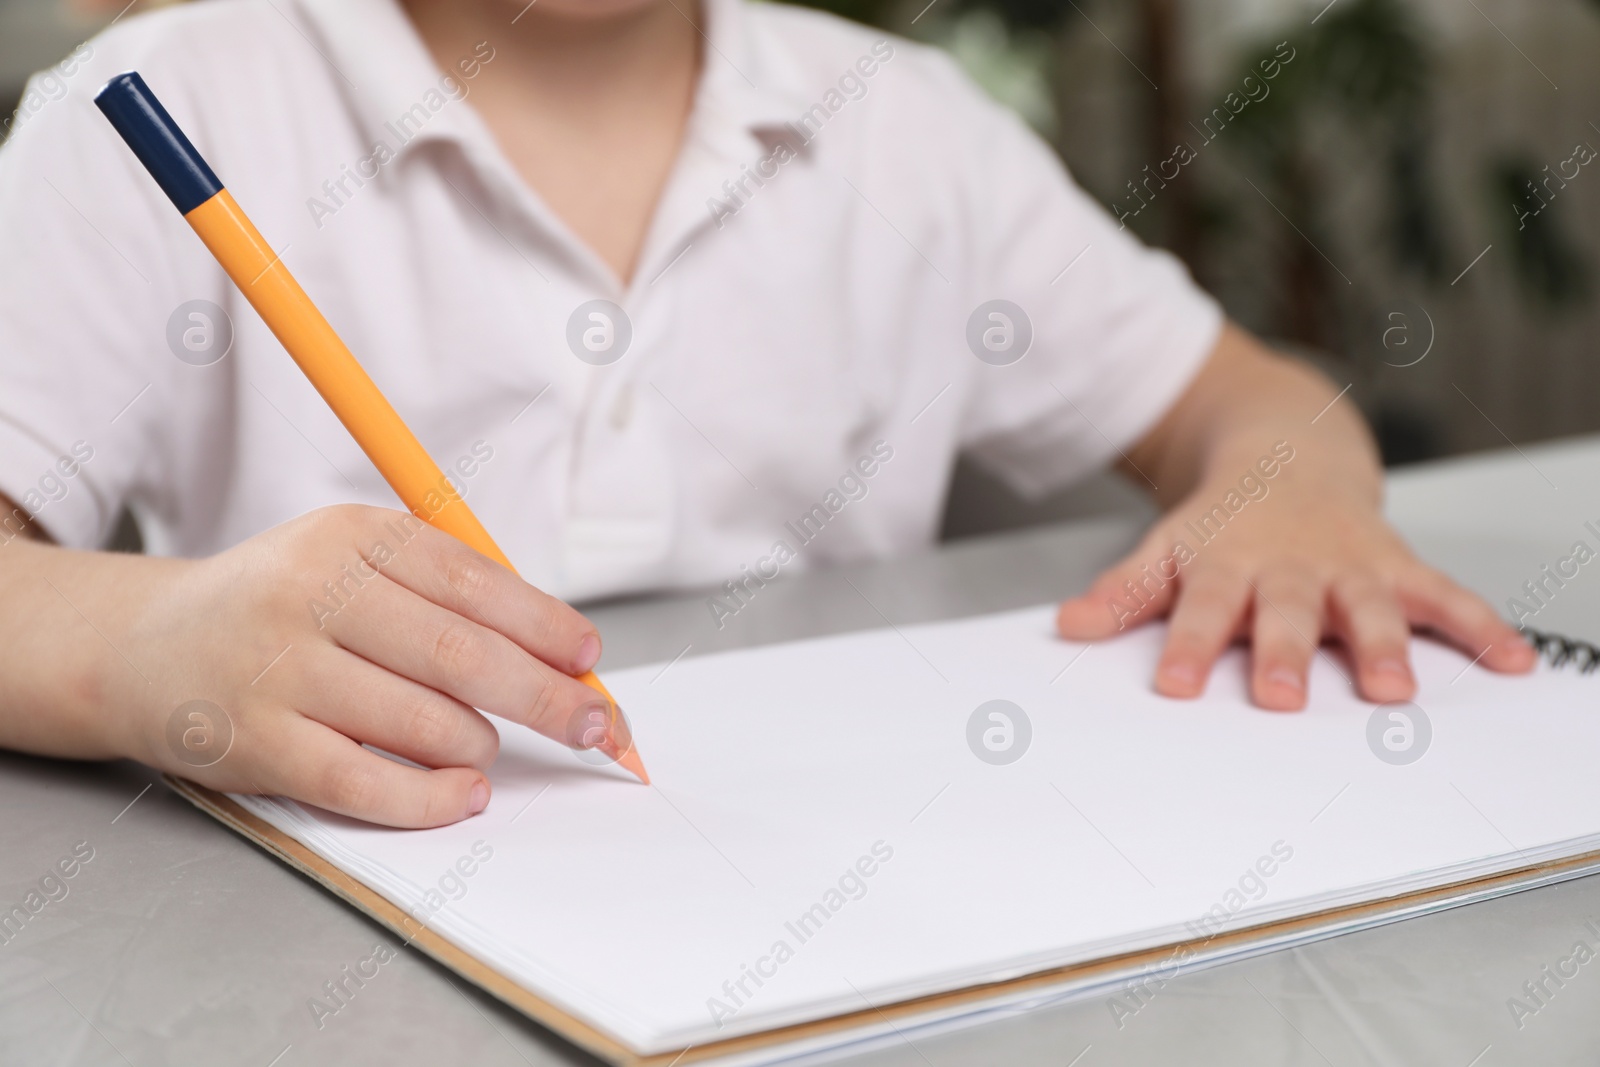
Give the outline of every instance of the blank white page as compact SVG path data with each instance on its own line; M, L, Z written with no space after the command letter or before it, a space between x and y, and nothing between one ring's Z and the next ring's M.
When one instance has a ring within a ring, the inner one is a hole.
M1164 700L1149 689L1165 630L1154 626L1094 647L1063 642L1053 634L1053 608L844 635L615 672L606 681L627 711L655 785L645 788L614 767L592 767L554 743L504 723L491 807L476 819L428 832L383 830L281 800L237 799L405 908L425 907L430 887L454 895L427 924L510 977L643 1052L662 1051L1216 931L1196 924L1209 912L1231 928L1595 849L1600 823L1598 679L1542 667L1534 677L1498 677L1433 643L1414 644L1421 707L1433 734L1421 759L1401 766L1378 758L1368 740L1374 706L1354 697L1342 661L1318 655L1309 711L1273 714L1248 705L1242 652L1228 653L1201 701ZM979 705L1001 698L1024 710L1033 736L1020 760L995 766L969 746L969 720Z

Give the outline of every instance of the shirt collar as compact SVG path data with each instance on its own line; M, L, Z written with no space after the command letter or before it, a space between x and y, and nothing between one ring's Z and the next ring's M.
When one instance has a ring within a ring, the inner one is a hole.
M758 32L759 28L748 16L746 0L702 0L706 28L701 80L696 99L697 118L704 117L706 126L718 125L747 132L782 127L793 121L808 106L798 88L786 56Z
M462 137L459 94L434 60L406 14L394 0L297 0L310 33L307 39L334 71L344 87L365 140L372 148L382 143L394 157L405 153L420 141ZM401 119L409 114L414 117L401 126Z
M297 0L310 30L311 42L346 86L365 140L386 146L396 158L422 142L440 139L466 141L478 131L476 116L451 97L452 88L397 0ZM747 15L746 0L702 0L703 62L689 132L711 148L737 155L747 154L759 130L782 128L805 109L804 96L796 90L791 67L770 41L763 40ZM421 116L418 105L429 112L425 121L399 125L403 115ZM688 0L667 0L677 7Z

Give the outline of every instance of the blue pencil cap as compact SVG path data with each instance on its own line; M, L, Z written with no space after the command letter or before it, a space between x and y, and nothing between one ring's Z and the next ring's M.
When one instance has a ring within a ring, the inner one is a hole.
M182 214L187 214L222 190L224 186L137 72L129 71L115 76L96 94L95 103Z

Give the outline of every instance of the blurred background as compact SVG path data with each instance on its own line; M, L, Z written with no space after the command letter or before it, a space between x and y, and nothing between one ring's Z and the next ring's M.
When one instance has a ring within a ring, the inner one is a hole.
M1147 242L1174 251L1237 320L1281 347L1317 362L1367 412L1389 465L1600 430L1600 6L1600 0L918 0L811 0L819 7L945 48L995 97L1018 112L1057 149L1079 182ZM123 8L94 0L0 0L0 96L9 115L29 73L55 62ZM948 538L1054 518L1147 509L1138 493L1109 474L1046 501L1025 501L963 463L944 525Z

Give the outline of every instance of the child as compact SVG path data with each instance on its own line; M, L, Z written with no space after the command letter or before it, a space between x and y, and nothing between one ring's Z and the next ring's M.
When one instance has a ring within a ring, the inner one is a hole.
M1170 257L1141 248L1069 180L1047 148L933 51L810 11L734 0L337 0L218 0L127 19L80 50L35 86L0 162L0 489L8 497L0 562L0 745L70 758L133 757L231 791L269 791L395 827L437 826L483 810L498 736L478 708L576 745L626 748L626 727L574 737L567 724L589 722L596 694L572 678L599 660L600 636L566 601L891 554L932 542L954 456L965 449L1025 492L1046 492L1111 459L1170 508L1137 549L1059 611L1065 637L1096 640L1162 616L1172 623L1154 685L1171 697L1197 696L1216 657L1236 637L1250 641L1252 697L1266 709L1302 708L1309 660L1324 635L1347 646L1359 690L1374 702L1409 698L1408 628L1434 628L1497 671L1529 670L1534 654L1483 602L1416 560L1380 517L1381 468L1354 406L1321 378L1230 325ZM122 69L139 69L516 562L527 583L404 514L355 446L90 102L99 85ZM137 513L151 556L95 553L122 503ZM188 731L227 733L227 756L202 768L188 756Z

